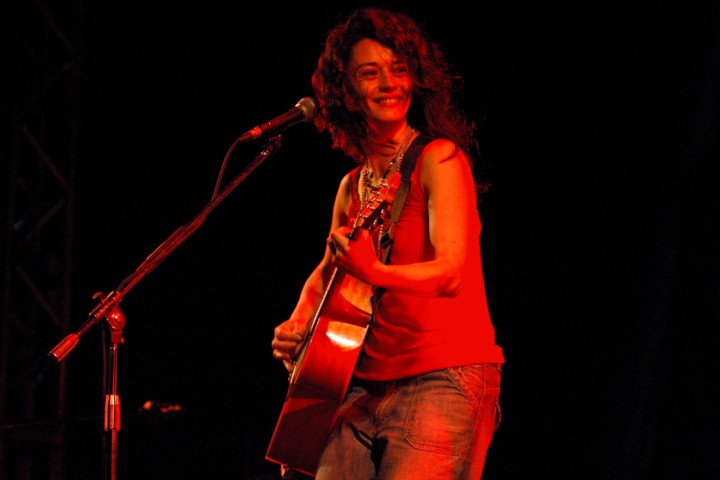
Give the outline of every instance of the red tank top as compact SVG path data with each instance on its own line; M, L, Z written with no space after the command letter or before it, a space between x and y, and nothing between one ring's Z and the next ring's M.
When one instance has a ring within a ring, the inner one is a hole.
M482 268L480 246L481 223L477 210L473 210L469 219L468 255L463 273L461 292L455 297L427 298L385 290L366 338L355 371L357 377L369 380L390 380L417 375L449 367L480 363L504 363L502 349L495 343L495 332L488 310ZM409 191L397 223L389 262L399 265L431 260L434 254L428 233L428 213L425 193L419 183L418 174L422 160L421 156L411 176ZM360 168L356 168L351 174L353 197L350 214L352 220L359 210L360 202L357 187ZM474 192L474 185L469 185L468 192Z

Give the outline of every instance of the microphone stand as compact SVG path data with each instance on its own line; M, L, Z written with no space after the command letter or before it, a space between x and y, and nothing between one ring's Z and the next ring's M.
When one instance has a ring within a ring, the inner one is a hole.
M109 444L105 454L110 457L104 462L106 478L110 480L116 480L117 468L117 433L120 429L121 417L120 398L117 392L118 346L123 343L122 330L126 322L125 316L118 306L124 297L137 283L165 260L170 254L202 225L211 211L215 209L250 173L266 159L277 151L281 144L281 132L270 137L268 143L251 163L217 195L189 222L176 230L163 242L140 264L136 270L122 281L118 287L107 295L101 292L96 293L93 298L99 299L99 303L90 313L87 320L75 332L68 335L51 350L48 355L55 357L57 363L61 362L76 346L83 335L94 325L105 319L110 335L104 374L105 395L103 408L104 414L103 426L109 440Z

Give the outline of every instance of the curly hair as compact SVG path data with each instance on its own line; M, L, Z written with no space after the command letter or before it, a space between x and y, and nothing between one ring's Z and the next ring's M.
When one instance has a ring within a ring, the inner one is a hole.
M318 106L318 114L313 121L320 132L327 131L331 136L333 148L342 151L359 163L365 159L359 142L368 135L367 125L360 113L349 111L345 105L346 95L352 94L346 70L354 45L360 40L367 38L377 41L392 50L396 56L407 62L413 85L413 99L408 115L408 123L433 137L443 137L451 140L468 154L469 159L477 144L474 134L475 127L455 105L455 94L462 84L460 77L451 73L448 63L438 44L427 38L416 21L404 13L373 7L357 9L343 22L330 29L326 37L325 45L311 79Z

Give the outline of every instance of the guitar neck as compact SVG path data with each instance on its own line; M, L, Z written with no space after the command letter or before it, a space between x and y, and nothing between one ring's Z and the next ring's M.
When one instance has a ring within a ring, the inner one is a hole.
M314 335L321 317L321 313L324 309L330 297L330 293L334 286L339 275L339 270L336 266L333 271L326 287L323 295L314 315L309 328L304 338L301 348L293 362L293 368L290 377L290 384L292 385L296 379L301 364L307 350L310 342Z

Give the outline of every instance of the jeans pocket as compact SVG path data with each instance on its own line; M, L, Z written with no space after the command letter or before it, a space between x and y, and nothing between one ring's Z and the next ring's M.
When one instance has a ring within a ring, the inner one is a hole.
M447 371L440 371L421 376L412 395L404 430L404 437L414 448L423 449L454 456L464 456L471 441L477 415L477 407L475 403L468 400L464 391L447 375Z

